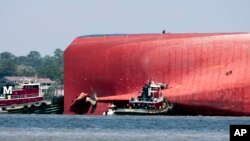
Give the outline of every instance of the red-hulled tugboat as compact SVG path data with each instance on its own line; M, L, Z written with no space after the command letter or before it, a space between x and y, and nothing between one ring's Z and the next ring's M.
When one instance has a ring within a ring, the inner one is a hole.
M31 83L15 85L11 83L9 83L2 85L0 88L0 113L7 113L11 111L17 111L21 113L29 112L36 107L40 107L45 105L47 104L46 101L44 101L43 97L40 92L40 84L38 83Z
M119 115L164 115L168 113L168 111L172 109L173 107L173 105L169 103L167 99L162 96L161 90L166 89L167 89L167 85L160 83L155 84L153 81L149 83L147 83L145 84L142 90L143 91L139 93L142 94L136 98L134 98L132 97L129 101L126 108L120 108L116 107L113 103L111 106L108 106L108 110L102 114L106 115L114 115L112 114Z

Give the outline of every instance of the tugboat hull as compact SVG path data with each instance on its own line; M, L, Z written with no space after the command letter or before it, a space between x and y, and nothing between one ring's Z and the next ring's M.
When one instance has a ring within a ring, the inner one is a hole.
M170 109L171 111L172 107L171 109L169 108L164 108L166 109L159 110L155 110L139 109L118 109L113 113L116 115L168 115Z

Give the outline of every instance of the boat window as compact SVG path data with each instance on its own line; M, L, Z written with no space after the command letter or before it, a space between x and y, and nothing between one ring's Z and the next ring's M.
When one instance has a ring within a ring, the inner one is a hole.
M40 87L37 85L28 85L23 87L25 88L23 89L38 89Z
M156 91L160 89L157 87L152 87L151 90Z

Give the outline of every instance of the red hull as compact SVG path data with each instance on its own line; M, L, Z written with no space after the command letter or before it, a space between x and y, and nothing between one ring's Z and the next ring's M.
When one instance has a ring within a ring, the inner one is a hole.
M123 103L140 90L146 80L152 80L169 84L169 89L163 92L165 96L178 107L178 114L185 114L216 115L250 115L250 34L246 33L208 33L204 34L152 34L130 35L87 37L80 37L75 39L65 51L64 56L64 80L65 87L64 114L102 114L106 109L108 102L114 102ZM72 109L70 107L71 103L82 91L91 94L91 86L96 92L100 100L94 113L90 113L89 105L80 104Z

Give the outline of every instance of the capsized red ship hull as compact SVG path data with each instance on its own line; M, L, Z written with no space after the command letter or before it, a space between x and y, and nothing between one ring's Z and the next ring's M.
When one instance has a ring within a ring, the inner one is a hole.
M64 114L101 114L106 110L108 103L124 104L141 89L143 85L147 80L151 80L168 84L169 88L162 93L175 105L178 114L220 115L250 116L250 33L186 33L184 34L140 34L136 35L88 36L79 37L74 40L64 52L64 83L65 87L64 106ZM72 108L71 106L72 102L81 92L85 92L90 95L95 90L99 99L95 111L91 113L90 105L81 101Z

